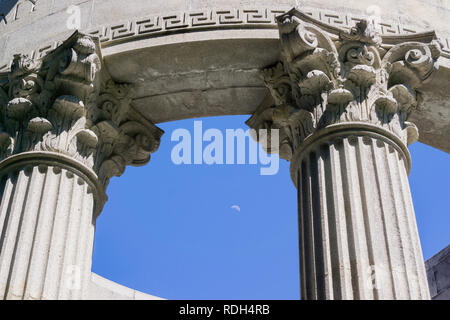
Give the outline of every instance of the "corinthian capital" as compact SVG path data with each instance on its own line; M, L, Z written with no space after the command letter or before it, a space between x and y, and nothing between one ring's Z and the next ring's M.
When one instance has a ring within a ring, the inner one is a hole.
M149 161L151 153L157 150L163 131L144 118L133 109L131 100L133 91L132 85L115 83L103 67L98 39L76 32L71 37L42 59L34 61L25 55L19 54L15 55L10 72L0 76L0 158L0 164L14 157L18 158L25 153L31 162L34 154L39 159L46 158L55 160L62 159L95 174L100 207L105 200L104 191L111 177L121 175L127 165L143 165Z
M322 129L339 124L362 124L383 129L399 138L406 145L418 140L417 126L407 120L412 109L416 107L420 100L420 87L433 73L437 67L436 62L441 52L441 47L433 32L401 36L380 36L368 21L362 20L349 30L342 30L315 20L294 8L278 18L281 46L281 60L263 71L264 81L270 93L270 103L263 103L246 124L253 128L280 128L280 156L289 160L297 147L309 136Z

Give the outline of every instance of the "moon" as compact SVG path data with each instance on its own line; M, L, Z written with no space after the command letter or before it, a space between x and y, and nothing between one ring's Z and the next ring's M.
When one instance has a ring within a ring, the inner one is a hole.
M238 205L235 205L231 206L231 209L233 209L239 212L241 211L240 207Z

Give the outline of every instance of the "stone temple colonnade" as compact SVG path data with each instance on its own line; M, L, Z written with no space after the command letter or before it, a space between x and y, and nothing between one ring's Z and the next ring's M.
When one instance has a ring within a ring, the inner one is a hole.
M107 200L105 191L111 177L120 176L128 165L139 166L147 164L159 145L163 131L155 125L160 122L202 116L233 114L252 114L246 124L253 129L279 129L280 145L276 152L291 163L291 178L298 190L301 299L429 299L429 292L408 180L411 161L407 146L417 140L450 152L450 37L437 21L435 28L426 21L408 19L409 2L403 1L394 9L406 14L402 21L393 19L390 12L378 19L357 6L344 10L336 4L335 11L324 1L258 1L249 9L236 0L226 8L219 8L214 4L197 8L191 3L180 13L181 4L174 9L159 1L152 4L137 0L126 8L118 1L73 1L71 12L80 12L80 31L68 30L66 5L50 1L12 1L0 30L2 72L0 78L0 297L4 299L28 299L155 298L118 285L91 273L92 252L96 220ZM440 8L431 0L427 19L437 18L443 12L449 18L450 8ZM30 29L43 27L42 34L34 36ZM381 0L379 9L390 7Z

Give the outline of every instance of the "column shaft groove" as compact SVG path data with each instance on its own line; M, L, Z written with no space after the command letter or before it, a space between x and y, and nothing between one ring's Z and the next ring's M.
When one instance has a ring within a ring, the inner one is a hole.
M2 178L2 186L4 193L0 207L0 297L4 299L61 299L80 298L87 280L82 278L83 272L90 271L92 246L89 242L93 240L93 195L85 181L65 168L34 165L23 168Z
M300 246L301 273L302 293L303 299L428 299L425 272L418 261L422 255L417 234L403 154L386 140L381 140L376 137L358 136L332 138L329 142L320 141L311 145L302 153L298 173L299 218Z

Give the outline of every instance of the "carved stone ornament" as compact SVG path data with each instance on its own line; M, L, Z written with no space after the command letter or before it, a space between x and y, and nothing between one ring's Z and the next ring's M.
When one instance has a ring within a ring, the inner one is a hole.
M76 32L42 60L32 61L25 55L15 55L10 72L0 76L0 161L25 153L34 152L54 157L56 164L59 156L82 164L97 175L101 189L100 208L106 199L104 190L112 176L120 176L127 165L141 166L150 160L150 154L158 149L163 131L137 113L131 105L132 86L128 84L119 84L114 82L102 67L102 61L98 39Z
M364 123L383 128L396 136L406 145L416 141L419 134L415 125L407 121L410 112L420 102L420 87L433 73L437 67L437 60L441 53L441 45L433 32L420 34L392 36L380 36L368 21L362 19L350 31L342 30L315 20L295 8L277 18L281 43L281 61L263 71L264 81L269 90L272 103L263 103L246 123L254 129L280 129L280 143L279 150L266 150L270 152L279 152L282 159L290 160L297 147L309 136L321 129L336 124L353 124Z

